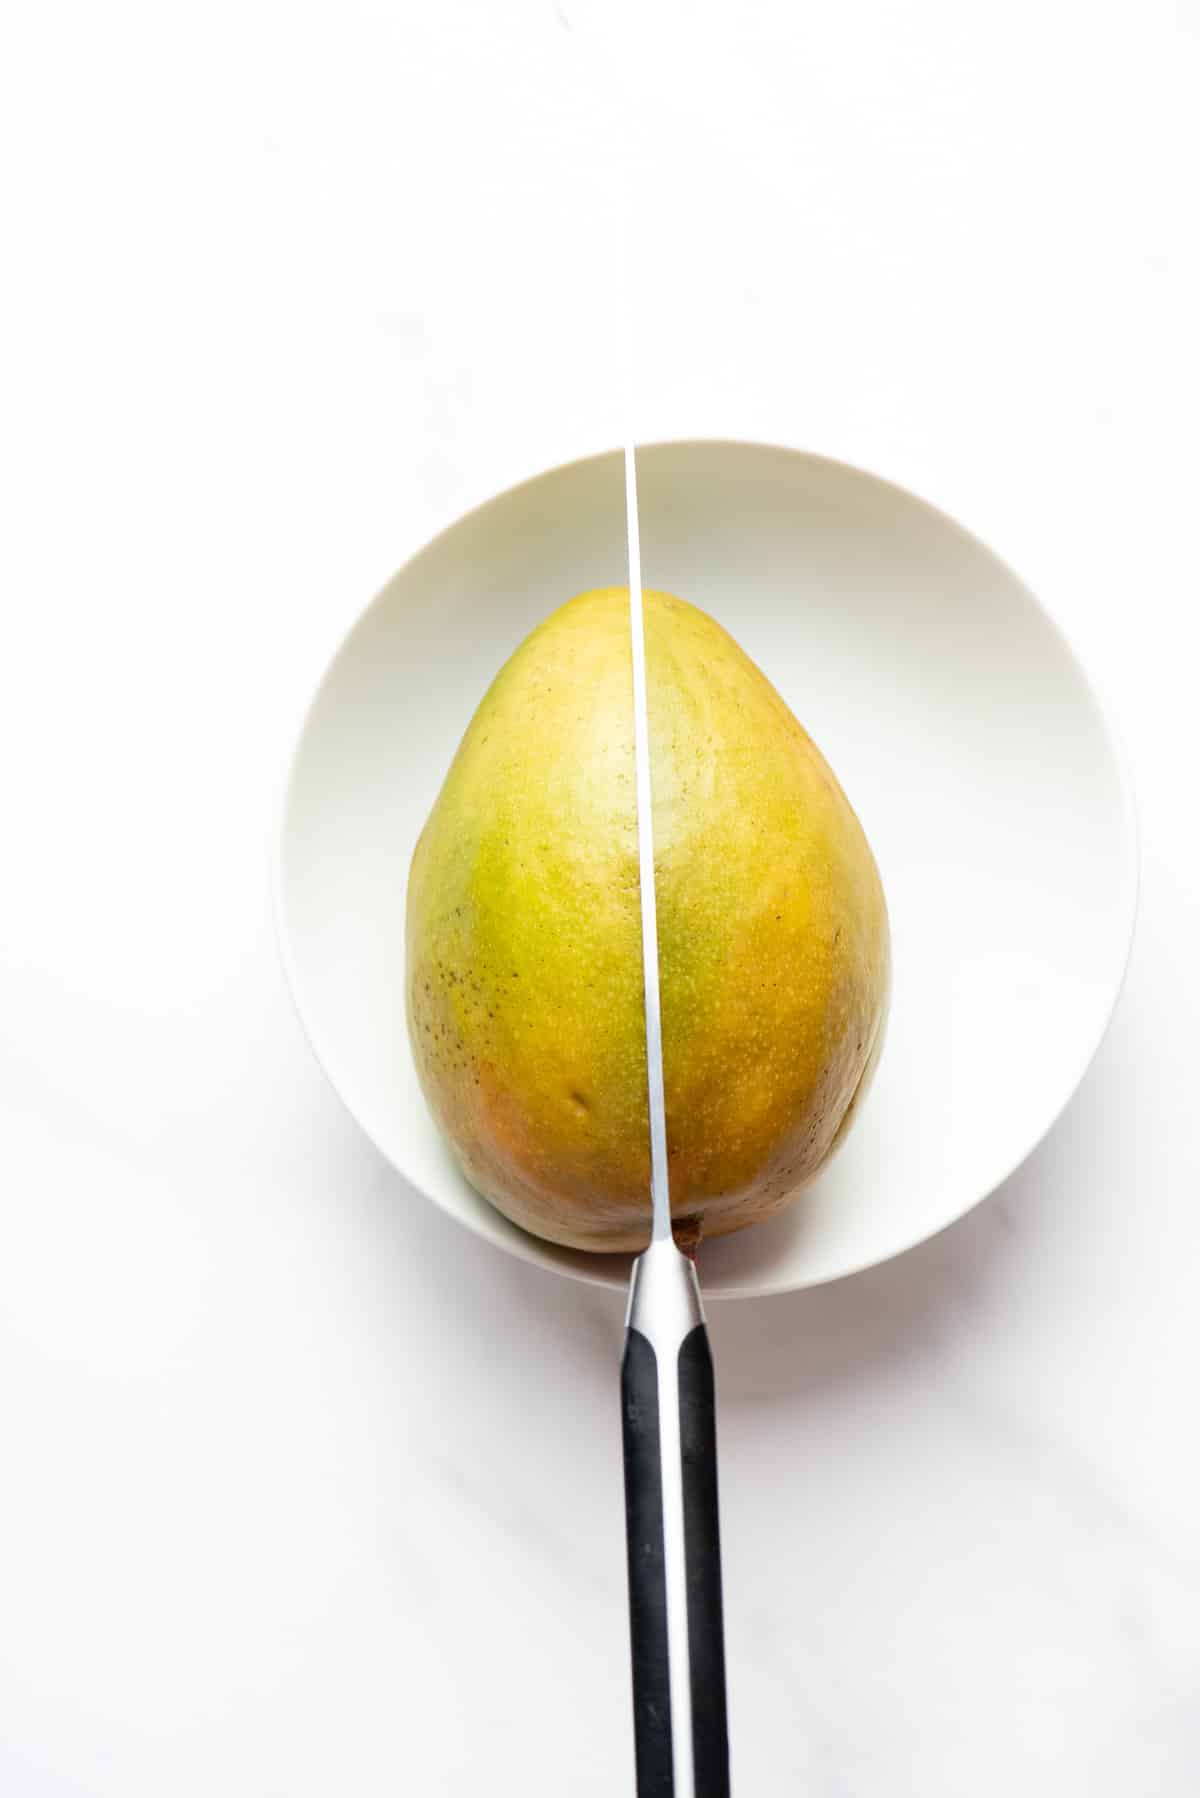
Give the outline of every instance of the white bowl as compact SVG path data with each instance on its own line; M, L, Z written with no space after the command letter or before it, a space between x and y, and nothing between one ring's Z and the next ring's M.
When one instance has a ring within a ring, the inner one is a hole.
M702 1278L708 1295L762 1294L802 1288L880 1262L947 1226L995 1188L1039 1142L1076 1088L1107 1026L1127 962L1136 901L1136 837L1131 799L1115 744L1083 671L1058 629L1013 573L976 539L913 495L858 470L808 454L752 444L701 441L658 444L638 451L644 579L711 611L767 673L828 758L860 816L881 868L893 925L894 990L887 1044L873 1088L841 1154L781 1218L704 1247ZM287 789L279 875L281 937L291 986L315 1051L348 1108L412 1187L478 1233L519 1256L582 1278L624 1283L627 1261L562 1250L515 1229L468 1186L434 1127L420 1092L405 1030L404 913L409 856L462 733L499 664L546 613L579 590L626 581L622 461L614 452L555 469L500 495L447 530L403 567L356 623L325 676L303 727Z

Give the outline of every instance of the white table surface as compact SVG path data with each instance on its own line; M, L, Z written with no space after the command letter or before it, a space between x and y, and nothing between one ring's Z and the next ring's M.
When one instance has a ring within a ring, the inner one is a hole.
M638 74L621 73L621 10L597 0L82 5L8 8L0 32L3 285L0 296L3 877L0 887L0 1787L6 1798L292 1798L493 1792L607 1798L632 1789L616 1374L622 1304L489 1251L406 1192L339 1108L300 1037L273 948L269 847L281 767L310 685L360 605L432 528L516 476L614 439L611 179L623 117L638 172L641 431L790 441L860 461L933 497L1012 560L1071 631L1124 727L1144 828L1143 916L1112 1033L1061 1125L998 1196L938 1240L877 1271L807 1295L716 1308L733 1751L740 1796L1186 1798L1200 1769L1200 1461L1196 1404L1200 1246L1196 771L1198 23L1194 4L643 6Z

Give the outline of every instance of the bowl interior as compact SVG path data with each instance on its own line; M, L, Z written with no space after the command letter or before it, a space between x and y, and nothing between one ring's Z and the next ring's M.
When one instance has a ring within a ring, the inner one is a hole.
M703 1249L703 1286L712 1295L795 1289L872 1264L936 1232L992 1190L1038 1142L1073 1091L1103 1033L1120 985L1132 926L1136 862L1131 810L1117 755L1092 692L1063 637L1011 571L970 535L913 496L862 472L809 455L743 443L660 444L638 451L644 578L711 611L767 673L828 758L860 816L881 867L893 925L894 989L888 1040L873 1089L841 1155L783 1217ZM299 741L285 805L279 909L289 976L315 1050L351 1111L412 1186L479 1233L529 1259L589 1278L624 1282L627 1262L564 1251L512 1228L463 1180L424 1108L407 1042L403 1003L405 885L412 848L473 709L502 661L544 614L579 590L626 581L622 463L616 452L554 470L502 495L445 531L396 575L351 631L318 692Z

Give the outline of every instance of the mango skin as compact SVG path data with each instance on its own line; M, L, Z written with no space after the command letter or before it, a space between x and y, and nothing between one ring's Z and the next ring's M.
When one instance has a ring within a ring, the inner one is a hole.
M539 624L499 673L474 715L413 854L407 906L407 1016L418 1073L432 1112L473 1185L515 1223L544 1238L584 1251L640 1250L649 1239L649 1161L628 589L611 587L579 595ZM693 1236L723 1234L774 1215L824 1166L846 1131L882 1048L890 973L887 912L879 874L861 826L827 763L765 677L714 619L671 594L644 594L669 1169L673 1217Z

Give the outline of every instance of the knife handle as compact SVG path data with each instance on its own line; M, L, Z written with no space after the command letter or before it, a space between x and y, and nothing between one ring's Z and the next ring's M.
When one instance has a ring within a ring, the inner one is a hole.
M638 1798L729 1798L729 1779L713 1364L693 1266L671 1243L654 1244L635 1264L622 1373L622 1401L635 1738Z

